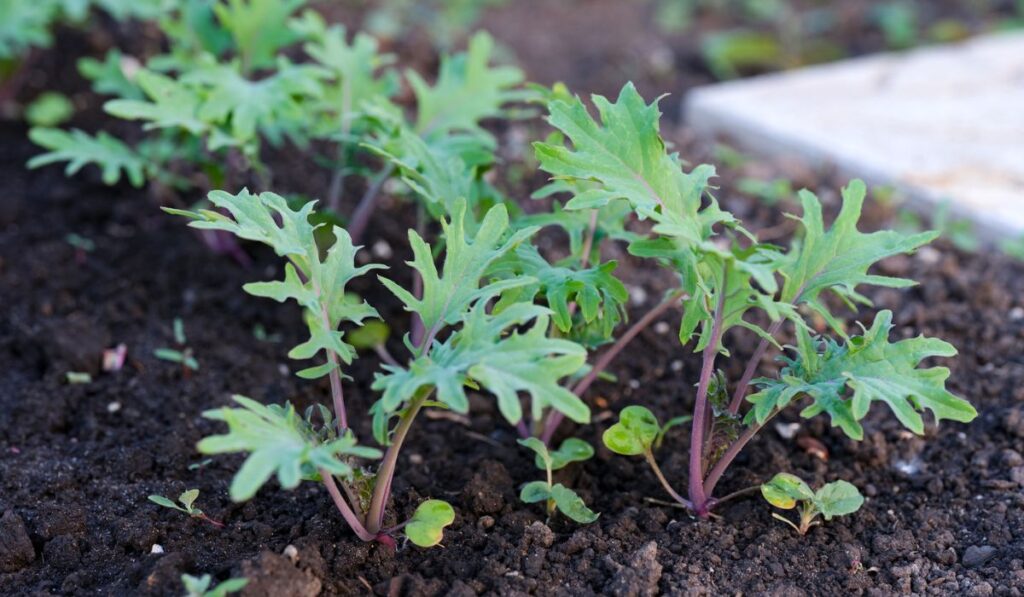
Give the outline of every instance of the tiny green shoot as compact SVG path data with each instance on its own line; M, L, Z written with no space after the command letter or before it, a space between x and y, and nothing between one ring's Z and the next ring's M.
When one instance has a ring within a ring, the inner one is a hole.
M215 520L206 515L202 510L194 506L194 504L200 493L198 489L191 489L185 491L178 496L178 504L164 496L156 494L148 496L148 500L160 506L182 512L193 518L200 519L218 527L224 527L223 523Z
M214 585L212 576L208 573L198 577L187 574L183 574L180 579L186 591L185 597L226 597L228 594L240 591L247 585L249 579L243 578L233 578Z

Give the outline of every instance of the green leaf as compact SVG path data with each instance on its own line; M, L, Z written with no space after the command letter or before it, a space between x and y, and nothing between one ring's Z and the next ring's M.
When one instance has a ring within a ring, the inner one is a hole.
M927 357L950 357L956 354L955 348L946 342L922 336L890 343L892 314L889 310L877 314L871 328L840 345L828 338L815 340L805 332L798 333L798 354L782 370L777 380L762 379L757 382L762 389L746 399L755 406L748 414L748 421L764 422L771 412L783 408L797 396L808 395L814 402L800 413L806 419L823 412L828 413L834 426L839 426L853 439L863 439L863 430L859 421L865 417L874 401L885 402L904 426L918 434L924 434L924 422L919 412L930 409L938 422L945 419L969 423L978 413L969 403L947 391L944 386L950 371L945 367L917 368Z
M594 454L594 449L590 444L583 440L576 438L566 438L556 451L550 453L551 463L550 465L552 470L558 470L563 468L573 462L578 462L590 459ZM538 468L545 468L538 452L538 457L536 463Z
M491 208L482 221L474 239L467 240L465 228L466 203L458 201L449 221L442 219L441 224L446 239L443 272L438 273L430 246L413 230L408 231L414 259L408 264L420 273L423 281L423 299L418 299L398 284L386 278L380 279L404 304L407 311L418 314L427 332L427 338L432 338L444 326L460 322L471 303L486 300L509 288L529 283L529 279L516 279L496 282L480 286L480 280L492 262L531 236L537 229L525 229L514 232L503 242L508 226L508 214L503 204Z
M652 213L657 209L676 209L688 204L688 210L695 213L699 207L699 195L696 204L683 193L692 186L683 172L677 155L667 153L657 125L661 114L656 103L647 104L630 82L622 90L616 102L612 103L602 96L594 95L592 101L599 111L601 122L594 121L579 97L570 101L556 100L550 103L548 121L572 140L573 148L543 143L534 143L535 151L543 169L558 178L568 180L592 180L601 184L578 195L567 206L576 209L599 207L615 199L625 199L641 213Z
M366 458L380 458L379 450L358 446L355 438L350 432L341 438L324 442L319 440L317 434L292 406L264 405L239 395L232 397L242 408L222 408L204 412L204 417L225 422L229 428L228 434L205 437L196 447L205 454L248 452L249 456L235 476L230 488L230 495L233 501L246 501L275 473L282 487L289 489L296 487L302 478L323 469L334 475L348 477L354 473L351 465L340 457L348 455Z
M583 500L572 490L559 483L554 485L551 489L551 499L553 499L559 511L571 519L579 523L586 524L596 521L599 515L588 508Z
M78 60L77 66L79 73L86 79L92 81L92 90L97 94L113 96L123 99L143 100L145 96L137 84L128 76L129 68L137 68L138 64L134 59L124 55L116 47L108 50L102 62L90 57L85 57Z
M423 502L418 506L412 518L405 528L406 536L415 544L421 547L431 547L438 544L443 536L443 529L454 522L455 514L451 505L441 500L431 499Z
M470 39L467 53L442 57L436 84L432 87L415 71L407 71L406 76L417 98L416 132L427 138L445 137L452 132L468 132L489 140L491 136L479 125L482 119L501 116L503 107L506 103L522 99L525 95L512 89L523 81L523 74L519 69L512 67L489 67L494 44L493 40L487 33L479 32Z
M184 512L188 512L168 498L161 495L149 495L148 500L161 506L164 507Z
M67 96L57 92L45 92L41 94L26 107L24 116L27 122L34 127L54 127L65 122L73 116L75 109L73 104Z
M535 437L530 437L517 440L519 444L532 450L536 455L537 468L544 470L552 470L552 457L543 441Z
M542 297L553 312L553 321L559 330L574 340L583 341L581 330L592 324L599 326L597 345L611 338L617 325L625 319L625 305L629 297L626 287L613 273L617 265L614 261L585 269L576 269L551 265L532 244L523 244L497 262L490 270L494 274L505 278L526 276L536 279L535 283L506 291L496 308L500 310L507 303L521 301L532 301ZM578 308L576 322L570 312L570 304L576 304Z
M103 183L110 185L118 184L123 174L134 187L141 187L145 182L147 165L135 151L117 139L102 131L94 137L77 129L68 132L57 129L43 128L34 128L29 131L29 138L35 143L45 148L49 152L33 157L28 163L29 168L36 168L53 163L68 161L65 171L66 176L72 176L87 164L95 164L101 169Z
M372 349L384 345L390 334L390 327L385 322L378 320L365 321L362 326L353 331L348 334L347 339L348 343L359 350Z
M660 427L658 434L654 442L654 447L660 447L668 431L674 427L687 423L694 418L690 415L684 415L672 418Z
M298 40L298 35L288 27L289 19L296 10L305 4L305 0L224 0L214 4L213 9L222 26L230 32L246 69L256 69L272 66L280 50Z
M840 213L827 233L824 227L820 201L811 193L803 190L799 195L803 206L803 216L798 219L803 229L802 237L794 242L779 270L785 280L781 296L783 303L804 303L823 316L838 333L843 334L842 328L831 313L821 296L824 291L830 291L849 304L857 303L870 304L868 300L856 291L857 286L863 284L898 288L913 285L912 280L867 274L871 265L889 256L911 252L936 238L938 232L926 232L909 236L893 231L882 231L866 234L859 232L857 226L867 188L861 180L852 180L842 193L843 203Z
M616 453L629 456L643 454L651 450L651 446L658 436L661 427L655 415L647 408L635 405L624 408L620 413L619 422L615 424L604 432L602 439L605 445L611 450Z
M198 497L200 493L198 489L192 489L184 491L178 498L179 502L184 505L185 509L188 511L192 511L194 502Z
M547 337L548 321L545 308L520 302L496 315L487 314L481 300L465 318L462 327L441 343L436 343L427 355L415 358L406 367L384 366L385 373L377 375L372 388L384 392L374 408L378 441L386 441L384 420L426 387L436 389L438 400L458 412L466 412L469 404L463 387L469 383L495 394L501 414L513 425L522 418L519 392L530 394L532 413L538 420L546 408L554 408L579 422L589 422L590 410L580 399L560 384L560 380L575 373L585 364L584 348L570 341ZM507 332L511 328L525 325L532 321L532 325L524 331Z
M144 129L181 129L197 137L210 132L210 124L198 118L198 111L202 98L196 90L167 76L145 69L140 69L135 76L135 80L149 100L120 99L110 100L104 104L104 110L110 114L123 119L146 121Z
M843 480L839 480L825 485L816 492L813 499L815 506L828 521L834 517L846 515L856 512L864 504L864 498L855 486Z
M335 241L323 258L315 236L317 228L309 220L316 202L310 202L294 211L283 197L269 192L253 195L244 189L235 195L221 191L210 192L209 199L213 205L226 211L229 215L213 210L191 211L164 209L170 213L191 218L190 226L202 229L226 230L241 238L260 242L273 248L278 255L290 259L285 268L284 280L246 284L243 288L250 294L279 301L294 300L305 309L309 339L291 350L289 356L296 359L312 358L322 351L333 353L344 363L349 364L355 356L355 349L343 339L344 335L337 328L344 322L361 325L365 319L380 317L373 308L355 295L346 292L346 286L353 279L371 270L384 268L379 264L354 265L358 247L354 246L348 233L340 227L333 227ZM322 376L333 370L332 366L324 365L303 370L304 377Z
M547 500L551 498L551 489L546 481L535 481L525 484L522 488L520 494L520 500L526 503L536 503Z
M0 58L5 60L15 58L34 47L49 47L54 39L50 29L59 15L58 5L52 2L28 2L6 1L0 3Z
M761 485L761 491L763 496L770 504L781 509L793 509L797 502L811 500L816 496L809 486L797 476L787 473L778 473L768 482Z
M211 64L194 69L180 78L184 84L202 91L202 99L195 114L204 122L223 127L231 136L231 145L241 146L247 153L252 154L258 149L258 133L262 133L278 143L284 133L296 133L302 127L298 123L308 116L304 100L318 98L322 90L320 82L327 74L323 69L309 65L293 65L282 57L272 75L254 80L244 76L235 64ZM220 137L216 143L211 142L211 149L215 150L226 141Z

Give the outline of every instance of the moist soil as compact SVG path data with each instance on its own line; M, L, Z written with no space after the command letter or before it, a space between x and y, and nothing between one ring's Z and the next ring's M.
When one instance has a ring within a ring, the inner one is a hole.
M265 402L293 401L301 406L328 401L327 385L298 380L285 353L303 334L298 310L244 294L241 284L280 276L279 263L268 251L246 245L254 263L247 267L210 254L183 223L160 212L144 191L101 186L93 171L67 180L58 167L29 172L22 165L36 152L21 125L0 125L0 174L5 193L0 212L0 595L181 595L181 573L250 578L243 595L643 594L897 594L1020 595L1024 582L1024 265L994 252L966 254L944 243L880 265L879 273L919 279L914 289L872 291L877 307L892 309L899 336L934 335L954 343L961 356L940 363L951 368L950 389L974 403L980 417L968 426L948 422L919 438L905 431L881 405L865 421L865 441L851 442L821 418L805 421L788 411L749 445L723 480L721 494L758 484L780 470L796 473L815 485L841 478L856 484L868 498L862 511L815 528L804 538L771 517L771 509L757 496L723 506L717 518L703 521L644 499L666 497L643 461L609 454L598 440L622 406L644 403L664 419L691 411L699 361L675 339L678 312L646 330L611 368L620 383L597 383L588 395L596 422L575 432L598 447L596 458L560 471L558 480L575 488L602 517L582 527L518 501L517 488L540 476L489 398L474 396L469 416L429 413L417 422L400 460L390 516L408 515L425 497L445 498L457 511L442 547L426 550L403 544L396 551L361 543L347 530L322 488L311 483L289 492L270 482L250 503L232 504L226 492L240 457L203 458L194 448L197 440L222 428L199 415L239 392ZM371 228L374 258L406 277L408 209L385 200ZM670 280L667 273L632 262L619 247L608 247L631 289L634 319L653 304ZM778 209L724 191L720 199L754 230L788 231ZM798 184L816 188L833 214L838 204L835 177L790 166L755 164L754 170L795 177ZM201 370L192 373L152 356L156 348L174 346L172 320L180 316ZM677 487L684 487L688 431L676 427L657 455L663 469ZM148 494L174 496L191 487L201 489L197 505L224 528L151 504ZM351 370L349 413L366 412L375 360L367 354ZM399 329L407 319L392 296L360 283L357 289ZM100 371L102 352L119 344L127 346L126 366L118 372ZM694 162L711 154L680 130L667 133ZM736 334L725 340L738 357L751 353L750 337ZM880 226L892 213L874 202L867 213L868 226ZM65 240L72 233L94 241L93 251L78 250ZM90 373L91 383L68 384L68 371ZM733 359L725 373L738 379L743 359ZM731 189L739 172L723 172L723 189ZM505 140L522 135L514 128L501 133ZM359 436L370 437L363 419Z

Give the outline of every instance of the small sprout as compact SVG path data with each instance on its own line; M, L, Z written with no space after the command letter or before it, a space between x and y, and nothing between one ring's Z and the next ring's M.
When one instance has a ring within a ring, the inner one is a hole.
M786 473L778 473L768 482L761 486L762 495L773 506L786 510L793 509L800 503L800 518L799 525L776 513L771 515L794 528L801 535L805 535L811 527L820 524L819 514L827 521L837 516L842 516L854 513L863 505L864 499L856 487L849 483L841 480L826 484L815 493L800 477Z
M281 334L277 333L269 333L266 329L264 325L260 323L256 323L252 329L252 336L258 341L263 342L276 343L281 342L282 338Z
M159 495L152 495L148 496L149 501L166 508L173 509L184 513L193 518L203 520L219 527L223 527L224 524L209 517L201 510L195 507L194 504L200 493L198 489L190 489L182 493L178 498L180 506L165 496Z
M25 111L25 119L32 127L55 127L69 120L74 113L74 106L69 98L63 94L56 92L44 92L31 103L27 107Z
M605 445L611 450L616 453L629 456L647 454L651 452L652 446L660 436L663 436L669 425L662 427L653 413L647 408L640 406L629 406L620 411L620 421L604 432L602 439Z
M85 372L80 372L70 371L66 373L66 379L68 383L73 385L80 384L87 384L92 382L92 378L90 374Z
M238 592L247 585L249 579L243 578L233 578L222 582L211 588L213 580L210 574L205 574L200 577L196 577L186 574L182 574L181 579L186 591L185 597L224 597L231 593Z
M549 518L557 510L578 523L586 524L594 522L600 516L588 508L583 500L572 490L559 483L553 484L552 471L562 468L571 462L585 460L593 456L593 448L584 441L573 438L567 439L554 453L550 452L541 440L533 437L519 440L519 443L535 452L538 467L547 471L547 481L534 481L524 485L519 498L526 503L537 503L545 500Z
M405 526L405 533L409 540L421 547L431 547L439 544L443 536L443 529L454 522L455 514L451 505L441 500L432 499L425 501L418 506L413 516Z
M94 251L96 247L95 242L90 239L75 233L70 233L65 236L65 242L79 251L88 253Z
M184 330L184 325L181 318L175 318L173 324L173 333L178 349L170 348L158 348L154 351L154 355L159 359L180 364L186 372L199 370L199 364L197 360L193 355L192 349L187 346L187 337Z

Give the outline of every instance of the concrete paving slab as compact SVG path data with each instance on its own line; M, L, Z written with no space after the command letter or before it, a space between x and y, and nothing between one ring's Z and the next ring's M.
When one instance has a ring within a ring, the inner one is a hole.
M987 35L956 44L867 57L694 89L685 100L684 118L698 133L726 137L747 150L773 155L794 154L817 164L833 164L845 175L861 177L874 184L892 184L925 206L947 201L954 215L970 218L986 230L1004 236L1024 234L1024 32Z

